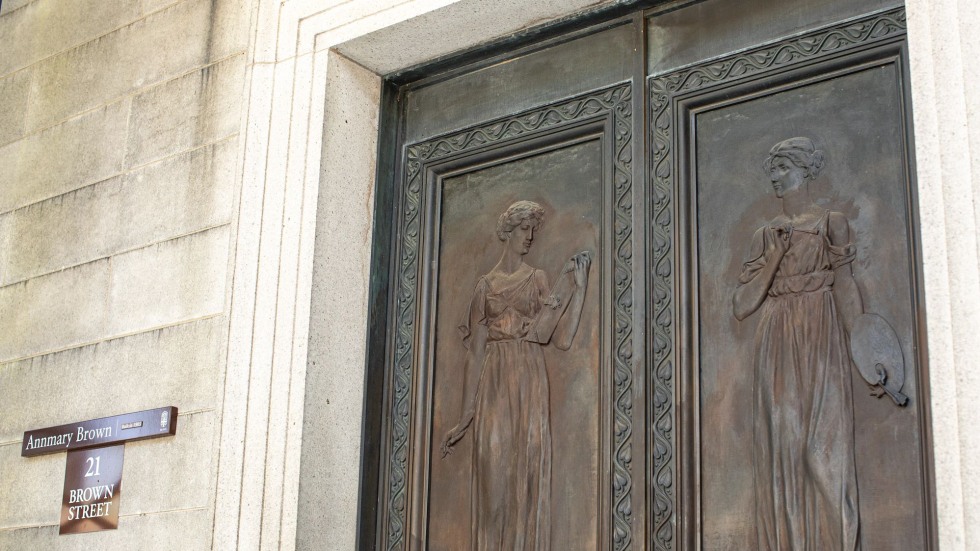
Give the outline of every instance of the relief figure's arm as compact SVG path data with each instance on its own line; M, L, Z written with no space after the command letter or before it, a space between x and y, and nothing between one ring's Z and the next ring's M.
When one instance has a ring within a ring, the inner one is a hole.
M836 307L846 330L850 333L853 322L857 317L864 313L863 298L854 278L850 261L835 267L833 291ZM848 247L851 242L849 226L846 218L840 213L832 212L829 219L829 236L831 244L837 247Z
M453 452L453 446L464 437L475 416L475 410L480 381L485 361L488 336L488 328L483 322L483 309L485 297L478 291L473 298L467 316L468 322L460 327L464 332L464 344L467 348L465 359L463 363L463 380L461 400L460 418L456 425L445 434L441 444L441 452L443 459Z
M569 350L580 323L588 281L590 265L590 257L585 254L578 254L568 262L575 264L572 268L575 288L567 309L562 316L555 330L554 339L555 346L561 350Z
M838 264L834 271L834 283L832 291L839 318L846 332L850 338L855 320L865 312L863 302L863 298L852 272L851 259L846 257L853 255L849 225L842 213L831 213L829 220L829 239L832 246L837 247L845 254L845 260ZM870 395L879 398L887 392L899 406L905 405L908 399L897 390L887 390L883 382L876 383L864 377L870 389Z
M453 453L453 446L463 438L474 420L477 394L486 355L486 346L488 330L486 326L478 323L474 328L465 364L461 412L460 418L457 424L445 434L440 448L442 457L444 458Z
M476 400L483 368L485 361L488 330L487 326L478 323L474 328L465 366L461 414L460 420L457 426L463 431L471 424L475 414Z
M740 283L733 294L733 309L734 315L740 322L756 311L765 300L784 254L789 248L791 231L782 229L772 230L765 228L759 228L753 237L751 251L751 258L758 259L764 255L766 263L750 280ZM766 239L766 231L772 231L770 238Z

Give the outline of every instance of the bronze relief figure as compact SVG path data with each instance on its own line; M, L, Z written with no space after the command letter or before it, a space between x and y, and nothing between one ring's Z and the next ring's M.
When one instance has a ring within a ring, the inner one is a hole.
M854 417L851 382L852 354L848 337L855 328L863 335L873 333L898 360L877 365L878 376L868 381L879 398L885 390L886 371L892 373L893 382L901 377L901 353L897 342L888 341L890 327L878 316L864 313L863 299L850 269L856 253L847 218L841 213L822 208L809 197L808 182L817 177L823 165L823 155L808 138L796 137L775 144L764 164L783 212L754 233L749 260L744 264L733 299L734 316L741 321L759 310L760 314L754 345L754 471L758 550L855 550L860 548L858 493L855 458ZM904 405L904 396L889 392L899 405Z
M592 256L587 251L574 256L566 263L553 288L549 288L547 273L526 264L524 260L544 219L544 208L531 201L517 201L498 217L496 232L504 247L498 263L478 280L465 316L458 328L467 351L465 366L462 413L459 421L444 437L441 448L444 459L452 453L455 445L469 433L472 439L470 506L471 546L474 550L524 549L541 551L551 549L551 481L552 455L549 382L542 348L552 341L560 350L568 350L579 327Z

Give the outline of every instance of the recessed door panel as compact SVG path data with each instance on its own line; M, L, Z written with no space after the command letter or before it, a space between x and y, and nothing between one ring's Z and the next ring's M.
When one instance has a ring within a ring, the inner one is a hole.
M744 264L753 260L752 237L759 228L769 228L786 215L763 165L779 136L806 136L822 155L823 169L808 185L813 205L849 226L854 255L849 268L864 310L884 318L898 336L904 371L917 374L913 281L908 270L911 248L904 135L898 67L888 62L696 115L697 148L698 290L702 507L705 549L754 548L759 516L743 514L756 508L757 493L775 491L758 483L757 464L765 446L791 444L758 435L758 423L773 423L773 412L762 411L757 401L770 399L764 383L775 384L763 370L786 368L830 370L812 348L832 345L827 337L805 335L817 311L795 312L789 335L797 335L797 344L761 343L773 316L784 313L774 303L787 302L776 288L757 313L738 321L731 303L743 278ZM854 365L841 365L841 384L832 387L801 383L797 402L810 408L809 415L784 430L818 432L826 422L840 433L824 443L849 450L830 461L854 462L854 479L845 481L853 486L854 514L865 549L925 548L923 524L909 519L924 519L922 486L896 483L923 477L918 406L899 406L885 395L877 399ZM812 355L810 361L790 364L772 356L789 352ZM901 392L918 402L920 398L915 377L906 377ZM841 415L820 415L833 402ZM831 471L844 473L851 467L836 463ZM817 216L815 229L825 237L821 216ZM829 395L847 390L851 397ZM796 238L802 255L805 240ZM777 489L792 499L791 490ZM797 461L814 460L803 454ZM786 456L789 449L773 451ZM806 493L807 476L801 476ZM833 303L835 312L846 311Z
M705 549L922 549L930 546L929 469L926 425L928 397L922 385L927 376L922 334L915 204L905 73L904 10L883 10L650 78L655 212L676 212L677 218L654 218L654 235L671 236L679 251L654 255L654 283L664 285L671 314L670 324L654 324L654 351L659 359L654 388L669 389L668 399L677 399L662 415L672 423L653 426L654 439L671 452L653 460L655 473L677 475L657 479L657 495L668 505L653 526L676 528L683 545ZM667 260L676 260L676 269L661 269Z
M474 532L497 528L474 526L499 495L485 495L483 485L513 486L515 471L525 471L519 485L546 489L548 496L537 494L535 503L523 503L514 495L507 512L516 515L521 504L528 508L521 516L537 514L547 500L549 537L553 548L597 547L598 530L600 451L601 357L601 277L591 278L586 290L578 329L566 351L550 344L526 346L540 349L543 371L529 364L535 352L521 350L522 346L511 342L502 325L507 313L497 309L522 293L507 289L499 266L506 244L497 234L500 216L521 200L538 204L543 212L524 260L548 286L558 279L570 258L583 251L598 253L603 242L602 140L595 138L446 179L442 183L438 288L436 302L437 319L433 384L433 416L430 471L428 538L430 550L469 548ZM473 351L471 319L488 321L495 334L486 346L489 357L482 369L477 407L480 416L445 458L440 450L446 435L459 420L466 397L466 366ZM517 441L543 455L534 467L509 466ZM546 427L539 440L521 430L503 430L501 424ZM474 449L492 441L497 453ZM471 310L476 300L480 308L492 307L478 316Z

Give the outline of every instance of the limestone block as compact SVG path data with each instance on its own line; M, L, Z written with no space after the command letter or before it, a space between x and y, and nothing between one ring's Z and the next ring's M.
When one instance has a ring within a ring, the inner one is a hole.
M29 458L20 457L21 448L19 437L16 442L10 442L0 446L0 463L3 467L4 474L0 479L0 493L3 497L0 501L0 529L9 526L20 526L44 523L58 523L65 468L65 457L62 453ZM4 536L0 533L0 543ZM2 543L0 548L7 549Z
M214 0L215 6L213 13L210 59L215 60L246 51L248 47L251 10L254 3L246 0Z
M71 536L58 536L57 512L60 506L60 497L50 506L55 513L53 525L25 528L0 532L0 549L20 550L35 549L56 549L60 551L91 551L95 549L108 549L150 551L194 551L211 549L211 521L208 511L204 509L173 511L144 515L121 516L118 529Z
M126 175L113 178L0 216L0 242L4 249L0 254L0 272L6 282L20 281L27 278L230 222L238 149L236 140L230 139L147 166Z
M36 66L36 75L27 123L28 130L48 126L72 115L100 105L147 86L164 81L205 64L210 23L210 0L186 0L83 45L39 62Z
M93 341L104 336L107 323L107 292L109 280L109 260L102 260L0 288L0 362L65 348L69 346Z
M370 254L371 216L364 209L372 208L373 175L375 168L376 132L359 132L357 126L341 124L346 120L357 120L376 130L381 83L379 78L348 60L335 58L330 60L324 118L337 124L324 137L323 153L326 160L320 179L332 185L321 186L318 201L306 392L306 406L303 418L302 483L299 490L297 541L300 549L315 549L318 541L328 538L342 548L352 548L356 541L357 477L335 476L310 484L305 483L323 472L354 472L360 460L362 431L360 421L363 404L363 370L367 321Z
M139 14L138 6L129 0L36 0L0 19L0 44L4 44L4 55L0 57L0 75L25 67L54 54L98 37L136 19ZM3 8L6 13L8 0L3 0Z
M4 0L0 5L0 15L4 15L8 13L21 8L29 4L33 0Z
M139 4L141 9L141 14L144 16L166 8L182 0L139 0Z
M229 258L229 226L217 228L151 246L114 257L109 298L109 331L114 334L126 333L219 313L224 310L227 266Z
M217 415L212 411L186 415L178 415L177 432L175 436L136 442L126 444L123 473L124 497L120 505L120 515L208 506L215 461L215 432L217 428Z
M150 89L134 98L130 127L127 160L127 166L136 166L167 155L225 138L238 132L245 73L244 54L204 68Z
M27 105L30 82L32 74L30 70L19 71L0 79L0 145L5 144L20 138L23 134L24 128L24 115Z
M24 360L0 365L0 387L3 391L5 407L0 418L0 443L20 439L24 431L89 419L171 405L177 406L181 412L213 408L217 402L218 382L223 369L227 319L219 316Z
M0 148L0 209L2 213L100 181L118 173L121 169L124 156L126 120L129 109L129 100L103 107L78 118L34 134Z

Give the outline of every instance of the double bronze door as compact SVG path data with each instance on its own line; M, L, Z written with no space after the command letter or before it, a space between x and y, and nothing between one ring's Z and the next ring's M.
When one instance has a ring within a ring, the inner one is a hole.
M391 158L379 172L379 213L393 217L375 246L376 266L360 545L367 549L625 549L921 550L934 546L924 339L904 12L895 0L747 1L669 2L506 51L392 89L382 141Z

